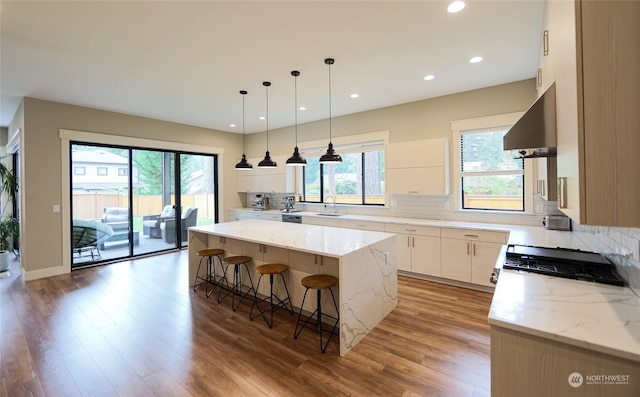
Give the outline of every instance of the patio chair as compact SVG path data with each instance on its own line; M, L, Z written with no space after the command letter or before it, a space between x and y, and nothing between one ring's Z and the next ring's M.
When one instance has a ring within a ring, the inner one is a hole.
M109 225L116 232L120 232L128 230L129 226L129 209L126 207L105 207L103 211L102 223Z
M181 231L182 241L186 241L188 236L188 228L196 225L197 219L197 213L198 209L194 207L184 207L182 211L181 218ZM176 230L175 219L167 219L164 223L160 224L162 237L166 243L175 243L176 239Z
M143 216L143 235L149 236L151 238L162 238L161 225L168 219L175 219L175 210L172 205L167 205L160 214L147 215Z
M72 224L72 252L80 257L90 255L92 260L93 261L100 258L101 256L98 246L109 238L114 235L114 230L109 225L97 220L87 220L73 219Z

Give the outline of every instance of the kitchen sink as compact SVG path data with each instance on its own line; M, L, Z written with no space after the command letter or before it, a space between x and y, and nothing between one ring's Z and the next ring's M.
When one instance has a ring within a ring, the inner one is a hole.
M317 213L316 215L324 216L337 217L341 216L341 214L327 213Z

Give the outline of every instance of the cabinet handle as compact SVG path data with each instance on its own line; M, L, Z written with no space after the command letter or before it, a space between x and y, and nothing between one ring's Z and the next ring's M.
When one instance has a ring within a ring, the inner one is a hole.
M314 256L314 264L318 264L318 256L316 253Z
M470 234L464 234L465 237L477 238L479 237L478 235Z
M542 70L540 67L537 72L537 85L538 87L542 87Z
M267 246L265 245L261 246L263 247L263 249L262 253L266 253L268 251L266 250Z
M411 237L412 236L407 236L407 247L411 247L410 243Z
M472 244L473 250L473 256L476 256L476 244L474 243Z
M414 191L416 190L412 191L408 191L409 194L416 194L420 192L418 191Z
M412 246L414 249L415 245L415 237L412 237Z
M544 180L541 180L540 183L541 191L541 195L544 196L546 195L545 191L546 189L546 185Z
M546 29L543 33L543 55L546 56L549 54L549 31L547 30Z
M410 232L416 232L416 229L405 229L405 231Z
M470 253L470 244L471 243L467 242L467 255L471 254Z
M558 208L567 208L567 191L566 187L567 179L566 177L559 177L557 181L557 192L558 196L557 198Z

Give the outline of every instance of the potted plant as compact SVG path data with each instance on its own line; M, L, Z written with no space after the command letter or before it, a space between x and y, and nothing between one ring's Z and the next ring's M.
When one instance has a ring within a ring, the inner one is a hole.
M11 169L7 168L0 160L0 191L2 195L3 206L0 215L0 272L7 270L9 265L10 255L13 249L14 242L19 236L19 222L12 212L13 207L12 204L18 189L18 185L17 180Z

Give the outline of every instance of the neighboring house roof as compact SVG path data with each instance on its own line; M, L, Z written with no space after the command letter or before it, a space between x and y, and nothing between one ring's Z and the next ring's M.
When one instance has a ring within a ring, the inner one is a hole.
M75 163L104 163L119 164L128 165L128 159L124 157L114 154L105 150L96 150L94 151L72 151L72 161Z

